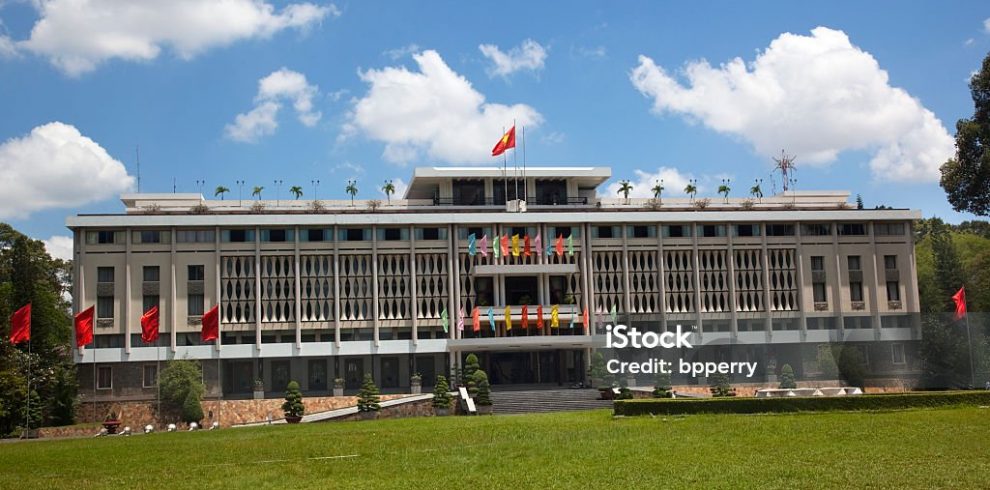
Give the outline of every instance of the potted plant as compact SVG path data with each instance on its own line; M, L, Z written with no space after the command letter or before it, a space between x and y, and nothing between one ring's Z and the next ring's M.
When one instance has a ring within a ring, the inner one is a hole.
M253 398L256 399L265 399L264 390L264 384L263 379L259 378L254 381Z
M421 394L422 386L422 376L418 373L414 373L411 378L411 394Z
M285 401L282 405L282 409L284 413L286 422L292 424L296 424L300 422L304 413L305 409L302 399L302 395L299 388L299 384L295 381L291 381L287 386L285 397Z
M449 415L452 399L449 392L449 386L446 378L442 375L438 375L436 379L435 387L433 395L432 405L436 416L444 416Z
M344 396L345 379L341 378L335 378L334 381L333 396L337 397Z
M111 409L106 415L102 424L108 435L109 434L115 434L117 430L121 423L117 410Z
M366 420L376 418L380 408L380 403L379 390L375 384L371 374L367 373L364 378L363 384L358 396L358 402L357 407L362 418Z
M473 376L477 392L475 399L475 403L479 414L492 414L492 402L490 396L490 384L486 373L483 370L477 369Z

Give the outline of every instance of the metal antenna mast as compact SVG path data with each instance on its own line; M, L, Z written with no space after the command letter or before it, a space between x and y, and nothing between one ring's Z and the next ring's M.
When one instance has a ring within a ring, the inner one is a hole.
M796 157L787 155L782 149L780 158L772 158L776 163L774 170L779 170L781 172L783 191L785 192L789 189L789 185L792 173L796 171L796 167L794 163Z

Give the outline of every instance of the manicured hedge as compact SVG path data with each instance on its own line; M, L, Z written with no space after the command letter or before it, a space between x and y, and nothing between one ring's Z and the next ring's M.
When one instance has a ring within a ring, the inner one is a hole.
M620 400L614 402L614 414L627 416L653 414L677 415L682 414L717 413L759 413L835 411L892 410L914 408L928 408L954 406L990 405L990 391L956 391L952 392L917 392L909 393L823 397L751 398L747 397L691 399L686 398L674 399L648 399Z

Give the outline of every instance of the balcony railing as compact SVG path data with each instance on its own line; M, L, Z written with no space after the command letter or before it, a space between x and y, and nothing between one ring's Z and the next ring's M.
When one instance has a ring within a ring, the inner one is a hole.
M500 206L505 204L503 200L496 200L492 198L477 198L471 199L434 197L433 204L437 206ZM589 199L586 197L578 197L574 196L565 198L553 196L529 196L526 201L530 205L550 206L561 205L588 205Z

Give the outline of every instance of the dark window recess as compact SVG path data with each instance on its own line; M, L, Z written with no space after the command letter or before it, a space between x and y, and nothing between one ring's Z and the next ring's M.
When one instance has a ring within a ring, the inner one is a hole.
M324 241L324 230L320 229L309 229L305 232L307 232L307 237L308 241L315 242Z
M850 271L857 270L861 270L861 263L860 256L850 255L848 258L848 268Z
M840 226L840 235L847 236L861 236L866 235L866 230L864 224L860 223L845 223Z
M422 228L422 240L439 240L439 228Z
M204 294L189 294L187 298L187 316L199 316L204 314Z
M203 265L188 265L187 269L188 279L190 281L203 281L205 276L204 271L205 269Z
M143 295L143 312L146 312L155 306L159 306L160 302L160 297L157 295Z
M702 237L719 237L719 227L716 225L702 225Z
M114 282L114 267L97 267L97 281L99 282L110 283Z
M229 235L229 242L247 242L247 231L243 229L233 229L228 231Z
M97 243L102 244L113 244L115 235L113 231L99 231L97 234Z
M644 226L638 225L633 227L633 238L649 238L649 226Z
M383 233L384 237L384 240L389 241L394 241L401 240L401 228L386 228Z
M897 269L897 255L885 255L884 257L885 269L891 270L893 269Z
M758 235L755 230L758 225L746 224L737 225L737 236L744 237L752 237Z
M527 236L528 232L528 231L526 227L512 227L511 230L511 234L514 235L518 235L521 237Z
M803 227L802 234L808 236L827 236L831 235L831 225L827 224L804 224Z
M611 226L597 226L596 229L597 238L603 239L607 239L614 238L613 229Z
M345 231L345 241L364 241L364 230L360 228L347 228Z
M483 307L494 306L494 294L493 277L476 277L474 281L476 301L476 306Z
M554 227L554 238L559 237L567 238L571 236L572 231L572 227Z
M474 234L476 238L480 239L483 235L484 233L483 228L479 227L471 227L467 228L467 235L469 235Z
M887 281L886 286L888 301L900 301L899 281Z
M668 236L674 238L680 238L685 236L685 227L682 225L671 225L667 227L668 232Z
M788 224L767 224L767 236L793 236L795 233L795 229L794 225Z
M97 318L104 319L114 319L114 296L98 296L97 301Z
M160 270L158 266L143 266L143 281L148 282L158 282L160 279Z
M160 231L140 231L140 239L141 243L160 243L161 239Z
M285 242L287 234L285 229L273 229L269 231L269 242Z
M824 256L811 256L811 269L814 271L825 271L824 262Z

